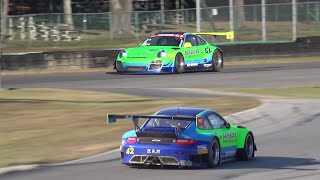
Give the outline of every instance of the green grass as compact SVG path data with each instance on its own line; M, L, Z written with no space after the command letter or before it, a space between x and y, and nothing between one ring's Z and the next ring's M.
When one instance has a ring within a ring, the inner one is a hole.
M77 158L83 157L119 147L120 140L123 133L133 128L132 122L123 120L113 124L106 124L106 115L109 113L132 114L150 114L162 108L187 106L190 107L200 107L214 109L224 115L226 115L258 106L260 102L252 98L233 97L203 98L173 98L167 99L142 97L113 93L82 91L51 89L20 89L18 90L0 90L0 163L0 167L38 163L49 163L60 162Z
M294 98L308 98L312 99L314 98L319 99L320 97L320 87L319 85L317 86L304 87L284 88L225 88L219 89L221 88L209 89L215 91L229 92L233 92L249 94L266 96L271 97L275 97Z

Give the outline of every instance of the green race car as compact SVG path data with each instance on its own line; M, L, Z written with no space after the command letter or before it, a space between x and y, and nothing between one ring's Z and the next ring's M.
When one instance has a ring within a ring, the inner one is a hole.
M205 32L197 33L175 32L161 32L149 36L140 46L126 49L120 52L115 62L114 67L119 73L158 73L167 72L180 73L188 71L198 71L211 70L217 72L222 71L224 61L221 49L210 43L200 36L198 35L211 35L215 36L220 35L225 35L229 39L233 39L235 33L231 32Z

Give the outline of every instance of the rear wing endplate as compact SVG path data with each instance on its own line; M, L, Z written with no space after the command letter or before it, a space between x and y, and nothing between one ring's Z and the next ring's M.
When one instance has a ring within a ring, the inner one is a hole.
M234 39L234 31L231 31L227 32L195 32L191 34L202 35L211 35L215 37L218 36L226 36L226 39Z

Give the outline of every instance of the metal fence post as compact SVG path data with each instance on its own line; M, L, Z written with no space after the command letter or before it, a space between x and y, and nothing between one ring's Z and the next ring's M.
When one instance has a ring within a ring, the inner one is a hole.
M262 8L261 6L262 10L262 41L266 41L266 0L262 0L261 4Z
M161 0L161 21L162 25L165 24L165 20L164 7L164 0Z
M113 40L113 29L112 24L113 22L112 17L112 13L110 12L108 13L109 17L109 40Z
M139 16L138 12L135 12L135 29L136 39L139 40L139 30L140 32L139 27Z
M2 56L3 42L3 37L4 37L2 28L0 28L0 91L2 88ZM2 16L0 19L2 22L2 18L1 20Z
M296 0L292 0L292 40L295 41L297 37L297 11Z
M230 31L234 31L234 9L233 0L229 0L229 21ZM235 41L233 40L235 39L231 39L231 42Z
M88 40L87 27L87 15L85 14L83 14L83 30L85 34L86 40L87 42Z
M200 25L201 27L200 22L201 17L200 10L200 0L196 0L196 20L197 32L200 32L201 30L201 28Z

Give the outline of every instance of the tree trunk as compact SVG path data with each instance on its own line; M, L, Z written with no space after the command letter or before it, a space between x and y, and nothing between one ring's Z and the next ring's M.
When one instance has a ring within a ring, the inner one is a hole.
M234 23L236 29L240 29L245 26L245 17L244 4L244 0L234 0L234 21L235 25Z
M72 13L71 0L63 0L64 16L64 23L70 25L68 26L72 28L72 29L74 28L73 21Z
M110 29L114 35L115 34L125 36L129 36L132 34L131 31L131 20L132 4L132 0L109 0L110 10L112 18L111 19L112 23L112 27Z
M1 9L0 7L1 13L1 19L0 23L1 33L0 32L1 37L0 38L4 38L2 37L5 36L7 31L7 23L8 7L8 0L0 0Z

